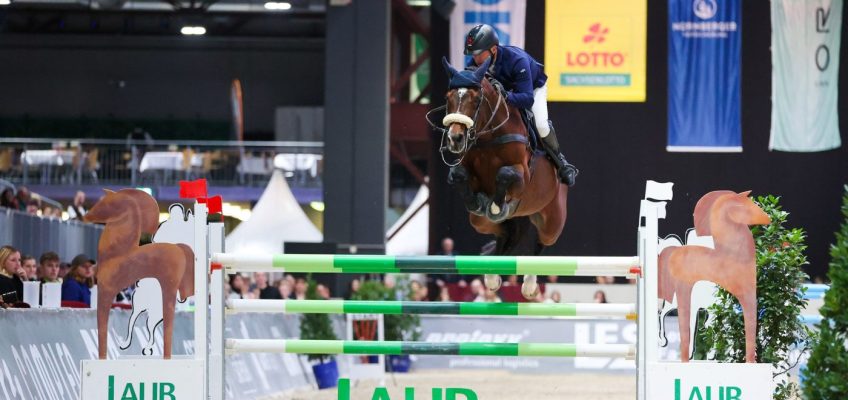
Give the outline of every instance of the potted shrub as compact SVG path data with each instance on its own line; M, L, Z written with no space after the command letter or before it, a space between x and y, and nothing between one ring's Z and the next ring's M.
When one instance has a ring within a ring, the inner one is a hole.
M359 290L351 295L351 300L366 301L383 301L391 299L387 288L382 282L374 280L366 280L361 283ZM363 362L374 363L378 363L378 355L372 355L370 356L363 356ZM353 321L354 327L354 335L356 335L358 323L359 324L373 323L377 321L368 320L370 321ZM377 340L376 335L376 330L371 330L375 328L373 325L363 330L369 331L376 336L364 339L365 340ZM359 340L362 338L354 337L353 340Z
M302 314L300 322L300 338L304 340L338 340L332 326L330 318L328 314ZM307 357L312 364L313 372L319 389L331 388L337 386L339 375L337 363L332 355L320 354L308 354ZM317 300L322 299L317 292L317 285L310 275L307 278L308 287L306 294L306 299L311 300Z
M394 314L385 316L385 338L389 341L417 341L420 337L420 319L419 315L411 314ZM387 367L390 372L408 372L411 365L410 355L389 355L388 360ZM411 282L407 282L403 285L399 284L392 288L387 290L389 299L400 299L408 301L413 299L413 294Z

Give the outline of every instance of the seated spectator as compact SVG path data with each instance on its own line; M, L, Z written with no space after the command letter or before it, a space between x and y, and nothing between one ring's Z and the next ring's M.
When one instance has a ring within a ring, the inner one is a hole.
M27 204L25 210L26 214L37 216L39 212L40 208L40 205L38 200L32 199L27 202Z
M18 188L16 199L17 201L18 211L26 212L29 204L31 200L31 195L28 188L24 186Z
M605 294L602 290L599 290L594 293L593 299L595 303L607 303L607 300Z
M261 299L282 299L281 293L277 287L271 286L268 285L268 277L267 273L263 272L258 272L254 274L254 279L256 282L256 288L254 291L254 297Z
M86 198L85 193L81 191L77 191L72 204L68 206L67 210L70 220L82 220L87 211L84 205Z
M24 255L21 259L21 266L25 276L24 281L38 281L37 272L37 266L36 261L34 257L30 255Z
M561 301L561 296L559 292L557 291L553 291L548 298L544 300L544 303L560 303Z
M59 267L59 271L58 276L60 279L64 279L70 269L70 263L64 262L60 262Z
M13 303L22 301L23 297L23 281L25 277L20 261L21 257L20 252L15 248L11 246L0 247L0 303Z
M330 291L328 287L322 284L318 284L316 288L317 293L319 297L323 299L328 300L331 298Z
M469 301L480 302L484 301L483 292L487 291L482 282L480 278L476 278L471 281L470 287L471 293L471 299L462 299L465 301Z
M14 190L11 188L7 188L2 192L2 196L0 196L0 207L10 208L16 210L19 208L18 205Z
M305 279L301 277L296 279L296 282L294 288L293 299L300 300L306 300L306 293L308 288L308 284Z
M483 292L482 299L478 302L487 302L498 303L502 302L502 300L497 294L497 292L489 290L484 290ZM475 301L478 301L476 298Z
M79 254L72 260L70 269L63 281L62 288L62 301L74 301L84 303L90 306L91 302L91 289L94 285L94 260L89 259L85 254Z
M350 282L349 287L349 292L347 297L345 298L349 299L353 298L354 294L358 292L361 285L361 281L357 278L355 278Z
M249 298L247 295L249 291L247 290L247 286L241 274L237 273L229 276L229 284L231 291L227 299L242 299Z
M422 285L419 281L414 280L410 282L410 288L411 292L410 295L412 301L428 301L428 291L426 286Z
M438 301L446 302L450 302L451 301L450 294L447 286L440 288L439 296Z
M48 283L61 282L62 278L59 277L60 265L60 257L54 252L47 252L42 254L39 260L38 274L39 280L43 283Z
M289 280L286 279L282 279L277 282L276 288L277 287L279 292L282 299L293 299L293 286Z

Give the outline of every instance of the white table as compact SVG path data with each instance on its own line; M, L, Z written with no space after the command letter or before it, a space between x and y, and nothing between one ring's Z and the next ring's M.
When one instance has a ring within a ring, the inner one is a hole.
M41 170L41 179L43 184L49 183L53 167L72 167L75 152L72 150L28 150L21 153L21 163L28 167L37 165ZM66 175L62 178L67 178L70 176ZM66 173L68 172L66 168Z

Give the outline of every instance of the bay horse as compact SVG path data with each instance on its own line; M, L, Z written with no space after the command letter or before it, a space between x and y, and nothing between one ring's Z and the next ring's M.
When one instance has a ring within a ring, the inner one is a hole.
M697 203L693 214L696 234L700 236L713 236L714 248L692 245L666 248L660 253L658 263L659 296L670 303L676 295L678 306L678 319L681 342L681 362L689 361L691 296L694 283L704 280L716 283L736 297L742 307L745 330L746 351L745 360L749 363L756 362L757 310L756 252L755 243L748 225L766 225L771 223L770 217L749 198L750 191L737 194L731 191L713 191L703 196Z
M539 255L545 248L554 244L561 235L565 222L568 187L560 182L553 164L543 153L533 154L528 131L518 109L506 103L506 97L502 89L496 87L486 76L491 59L475 70L456 71L443 57L443 65L450 78L449 90L446 95L445 116L442 121L442 158L451 167L448 182L459 192L468 211L470 223L478 233L495 235L497 240L496 255L513 254L527 224L521 222L527 218L535 227L538 235L534 255ZM534 299L539 291L535 275L525 275L522 290L524 298ZM486 275L484 281L489 290L497 290L501 285L500 275ZM445 159L445 149L459 158L452 163Z
M182 302L194 293L194 254L191 248L183 244L155 243L139 246L141 232L152 234L159 228L159 210L157 202L148 194L138 189L124 189L116 192L105 189L105 194L85 216L85 221L106 224L99 241L96 274L98 288L97 295L98 352L99 359L106 359L109 310L118 292L144 278L153 277L158 279L162 290L164 355L165 360L171 358L174 314L178 291Z

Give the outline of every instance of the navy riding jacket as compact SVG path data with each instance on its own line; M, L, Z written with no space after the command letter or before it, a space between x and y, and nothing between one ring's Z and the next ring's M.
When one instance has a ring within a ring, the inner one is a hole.
M489 71L509 92L506 99L507 103L518 108L530 109L534 102L533 90L542 86L546 83L547 77L543 70L543 65L537 61L524 50L513 46L498 46L497 59ZM472 57L467 66L476 66Z

